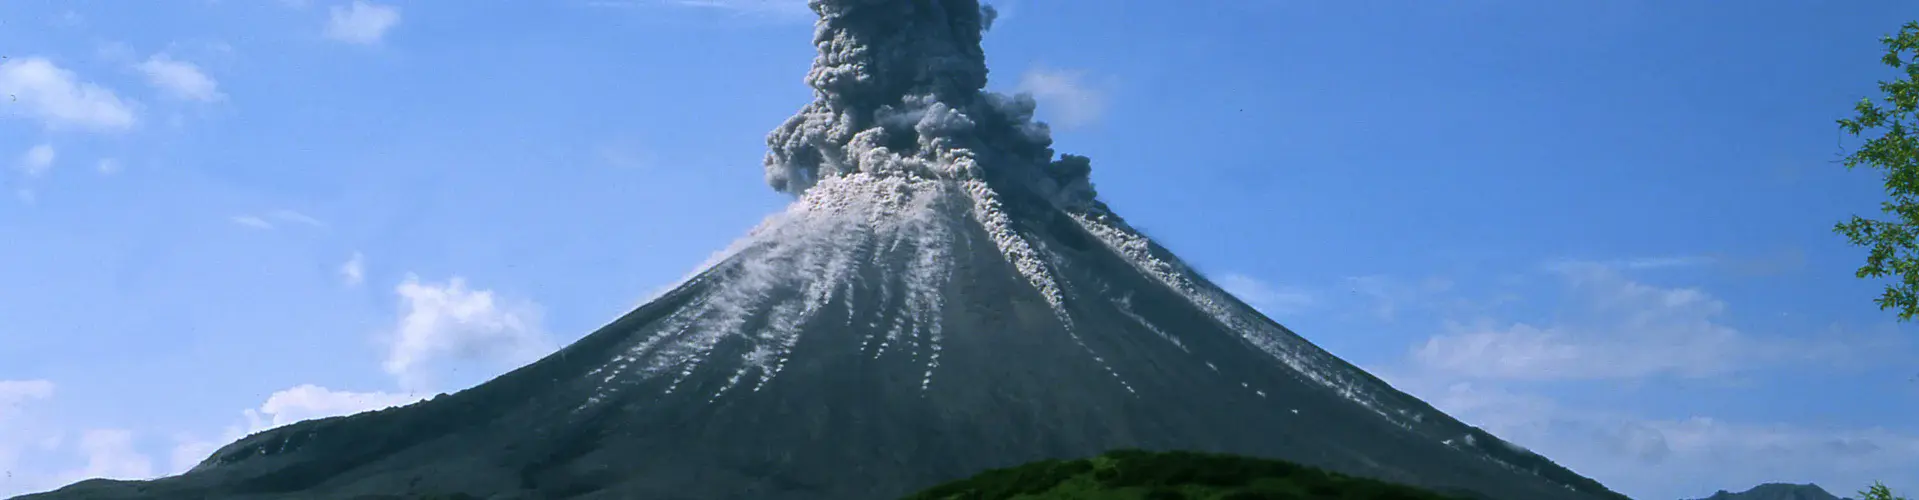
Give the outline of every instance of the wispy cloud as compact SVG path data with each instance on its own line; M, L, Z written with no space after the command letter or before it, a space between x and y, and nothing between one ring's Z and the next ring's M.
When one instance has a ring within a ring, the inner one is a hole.
M1803 250L1797 247L1784 247L1771 252L1738 256L1718 256L1714 258L1724 267L1738 274L1750 276L1770 276L1783 274L1802 268L1805 264L1805 255Z
M1456 301L1450 301L1440 296L1452 290L1454 284L1449 280L1437 277L1431 277L1415 282L1407 281L1378 275L1352 277L1346 278L1347 294L1367 303L1371 315L1380 321L1395 322L1402 314L1414 309L1449 309L1464 305Z
M0 469L7 472L6 480L0 482L0 496L7 496L93 478L142 479L155 477L153 462L136 448L134 432L122 429L91 429L80 432L78 440L66 439L64 430L55 427L41 427L20 420L26 405L54 398L55 383L45 380L0 380ZM30 450L36 458L64 454L74 454L83 462L72 469L55 469L36 459L25 464L25 469L17 468L20 453Z
M314 218L292 210L281 209L268 213L270 217L276 220L291 222L316 227L324 226L324 223Z
M354 252L349 259L340 267L339 271L345 284L349 286L356 286L360 284L364 281L364 257L362 253L358 252Z
M136 124L134 105L118 97L113 91L94 83L84 82L72 71L62 68L49 59L42 57L26 57L0 63L0 93L6 94L12 105L0 107L0 113L38 120L48 129L74 129L96 131L117 131L129 129Z
M1720 263L1720 257L1705 255L1669 255L1598 260L1590 259L1566 258L1550 260L1542 264L1545 269L1552 272L1565 272L1569 270L1582 270L1590 268L1604 268L1622 271L1642 271L1695 268L1714 265Z
M232 216L228 219L233 223L243 226L258 229L274 229L288 223L314 227L325 227L324 222L296 211L282 209L272 211L262 215L245 214Z
M45 380L0 380L0 422L5 422L9 416L18 411L19 407L31 401L48 399L53 396L55 386L52 382Z
M797 20L808 19L813 15L805 0L592 0L585 3L586 6L609 8L676 7L697 8L728 12L736 14Z
M334 6L329 8L329 19L324 32L325 36L336 41L360 45L374 45L380 43L389 32L401 22L401 15L398 7L371 3L360 0L356 0L345 6Z
M56 159L57 152L50 144L40 144L30 148L22 154L18 162L18 167L26 176L35 177L43 175L51 169Z
M1411 344L1403 361L1367 370L1444 412L1553 459L1636 498L1698 498L1722 488L1741 488L1768 481L1814 482L1835 488L1856 488L1876 479L1909 477L1904 471L1919 469L1919 430L1864 426L1787 424L1769 421L1770 415L1701 413L1700 406L1652 398L1642 407L1584 403L1589 400L1612 401L1646 381L1675 382L1687 387L1736 387L1740 381L1810 370L1827 375L1840 368L1894 367L1915 352L1911 341L1892 332L1859 332L1835 328L1816 332L1752 333L1733 325L1731 304L1699 287L1654 285L1639 277L1685 266L1720 265L1722 260L1693 258L1558 261L1543 268L1544 286L1559 285L1565 294L1542 320L1514 321L1485 309L1452 307L1463 292L1437 287L1413 293L1416 288L1381 276L1366 280L1396 299L1399 309L1431 312L1439 332Z
M1413 350L1413 358L1427 368L1473 378L1533 380L1575 380L1630 379L1658 376L1702 378L1776 366L1782 363L1856 363L1901 343L1897 337L1858 336L1846 339L1752 335L1731 327L1725 320L1726 303L1696 288L1664 288L1633 280L1613 265L1565 263L1554 269L1571 287L1582 310L1576 319L1544 324L1482 320L1448 324L1446 333L1434 336Z
M1317 305L1318 301L1315 295L1303 288L1275 285L1243 274L1228 273L1215 280L1220 287L1264 313L1273 316L1289 316L1299 314Z
M217 440L201 439L188 433L184 433L174 436L174 447L170 450L164 474L169 475L177 475L187 472L210 456L222 446L245 436L243 435L234 435Z
M76 449L86 461L80 468L61 474L63 484L91 478L136 479L148 479L156 476L153 461L134 446L134 432L122 429L96 429L83 432Z
M1505 389L1497 384L1463 382L1426 374L1402 374L1380 369L1374 372L1396 387L1417 396L1450 415L1565 464L1635 498L1700 498L1722 488L1736 488L1769 482L1815 482L1831 488L1858 488L1877 480L1909 480L1909 471L1919 469L1919 435L1880 428L1811 427L1699 417L1648 418L1610 409L1566 406L1552 398ZM1919 484L1894 484L1904 492Z
M1554 269L1566 266L1604 266L1626 271L1674 270L1705 268L1745 275L1775 275L1801 267L1805 258L1803 251L1797 248L1785 248L1774 252L1738 255L1718 252L1693 255L1676 255L1641 257L1604 260L1576 259L1560 259L1547 262L1545 268Z
M1103 116L1107 104L1104 92L1086 83L1084 71L1069 70L1043 67L1034 67L1023 74L1016 87L1015 92L1032 94L1039 102L1041 112L1048 116L1050 124L1064 128L1083 126L1097 121Z
M36 456L48 453L58 445L59 434L36 425L39 405L53 398L55 394L55 384L49 380L0 380L0 469L13 475L0 483L0 497L24 493L57 484L47 471L25 471L20 466L33 466L33 460L23 464L20 459L29 452Z
M626 143L603 145L598 149L600 160L605 164L614 168L623 169L644 169L654 167L659 163L656 155L649 149Z
M156 54L134 66L142 73L150 85L170 96L181 99L204 102L210 102L223 99L224 95L218 91L218 82L206 75L197 65L189 62L176 60L165 54Z
M244 226L259 229L273 229L273 224L258 216L248 215L237 215L229 218L233 223Z
M54 25L66 28L77 27L85 24L85 18L77 12L72 10L65 10L53 23Z
M1665 256L1663 257L1653 257L1629 259L1613 262L1619 267L1632 270L1693 267L1711 264L1715 262L1713 258L1704 256Z
M242 410L239 421L229 426L218 436L210 438L188 434L174 436L174 445L169 453L165 474L177 474L185 472L212 455L219 447L251 434L307 420L349 415L409 404L424 399L426 395L376 391L364 392L337 390L313 384L301 385L274 392L259 407Z
M306 420L354 414L408 404L421 400L424 396L384 392L359 392L334 390L311 384L306 384L273 393L258 409L248 409L244 413L248 423L247 434Z

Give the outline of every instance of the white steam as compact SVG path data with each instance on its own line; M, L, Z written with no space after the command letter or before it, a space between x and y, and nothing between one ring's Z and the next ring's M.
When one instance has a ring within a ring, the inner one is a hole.
M875 2L867 0L813 0L808 3L820 16L814 41L819 50L806 81L814 89L815 99L769 135L765 165L767 182L776 190L797 195L828 178L856 173L993 183L995 188L1025 190L1063 207L1085 207L1094 199L1086 158L1067 155L1055 160L1047 125L1033 121L1034 101L1030 95L1006 96L984 92L987 70L979 41L993 14L974 0L952 0Z

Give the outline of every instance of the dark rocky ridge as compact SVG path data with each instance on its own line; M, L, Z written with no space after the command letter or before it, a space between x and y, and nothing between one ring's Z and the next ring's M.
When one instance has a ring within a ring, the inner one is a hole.
M1735 493L1722 490L1709 497L1699 500L1851 500L1847 498L1838 497L1816 485L1808 484L1769 483L1758 485L1743 492Z

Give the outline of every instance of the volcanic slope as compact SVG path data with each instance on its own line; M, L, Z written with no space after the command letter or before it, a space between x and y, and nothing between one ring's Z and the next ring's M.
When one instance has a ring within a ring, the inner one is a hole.
M1529 500L1623 498L1597 483L1448 416L1325 352L1235 299L1132 228L1097 199L1086 157L1055 156L1045 124L1032 121L1032 98L985 93L986 69L979 41L993 14L970 0L814 0L819 52L808 78L816 99L768 136L767 182L797 199L671 291L551 356L465 391L396 409L287 425L228 444L185 475L146 481L88 481L33 498L358 498L362 495L467 494L485 498L888 499L988 469L1051 458L1080 458L1117 448L1182 449L1279 458L1351 474L1494 499Z

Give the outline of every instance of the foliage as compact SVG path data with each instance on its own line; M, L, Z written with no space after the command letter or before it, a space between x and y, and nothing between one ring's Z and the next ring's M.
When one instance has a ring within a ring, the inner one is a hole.
M1306 500L1310 499L1347 500L1445 500L1454 498L1406 486L1348 476L1288 462L1192 452L1151 452L1136 450L1121 450L1082 460L1050 460L985 472L968 479L949 483L909 496L907 500L1090 499L1136 500Z
M1863 98L1855 107L1855 117L1837 121L1841 130L1854 137L1872 136L1855 151L1844 158L1843 163L1849 170L1863 165L1883 171L1886 188L1891 200L1882 203L1881 211L1891 217L1885 220L1872 220L1857 216L1833 228L1856 245L1869 247L1867 262L1855 274L1860 278L1894 277L1876 303L1883 309L1895 310L1902 320L1910 320L1919 313L1919 248L1915 248L1915 237L1919 235L1919 114L1914 114L1919 108L1919 22L1908 22L1896 35L1881 37L1886 49L1881 62L1903 71L1903 79L1879 82L1882 104Z
M1894 496L1890 489L1882 483L1875 482L1873 486L1859 492L1861 496L1860 500L1908 500L1904 497Z

